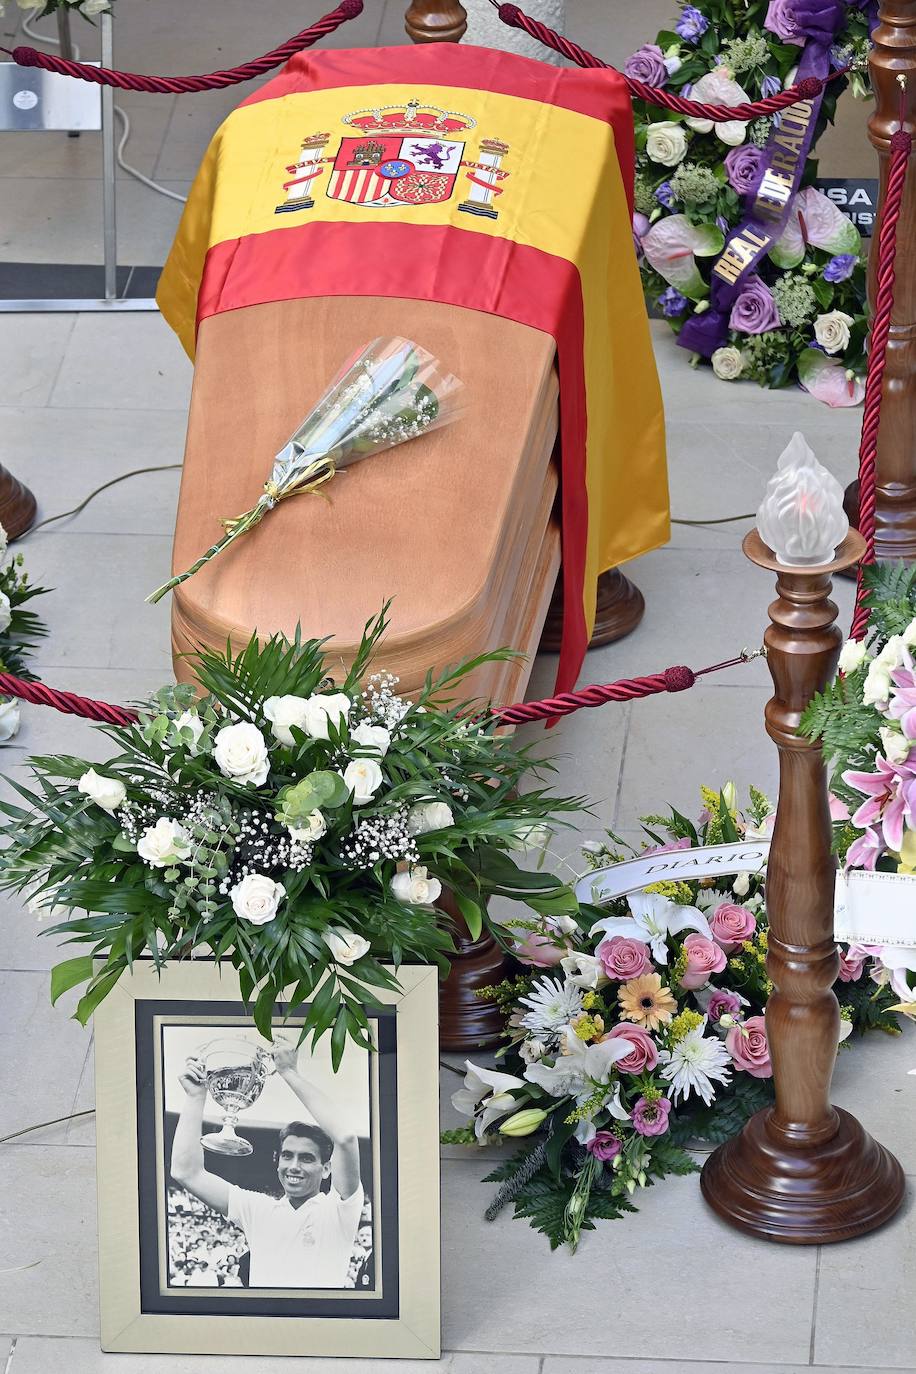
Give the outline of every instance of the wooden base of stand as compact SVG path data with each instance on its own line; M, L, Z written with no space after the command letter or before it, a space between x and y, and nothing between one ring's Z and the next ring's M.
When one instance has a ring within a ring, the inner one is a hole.
M495 985L512 975L514 964L485 927L474 941L450 894L446 890L437 904L449 913L454 923L454 937L458 952L453 957L451 971L440 987L439 1005L440 1017L440 1049L447 1051L472 1051L494 1045L501 1040L505 1027L504 1017L495 1003L477 996L477 990Z
M16 539L32 526L37 511L36 500L32 492L5 468L0 465L0 522L10 539Z
M904 1201L905 1183L903 1171L896 1159L870 1137L857 1120L842 1109L835 1109L839 1125L831 1138L812 1148L791 1149L771 1126L772 1108L756 1113L739 1135L718 1148L709 1158L702 1172L701 1187L705 1199L718 1215L741 1230L761 1238L791 1244L821 1244L849 1239L880 1227L894 1215Z
M642 593L619 569L612 569L600 575L598 582L595 626L588 648L596 648L623 638L637 627L645 614L645 603ZM562 632L563 604L562 583L560 579L557 585L544 628L539 649L545 652L559 652Z

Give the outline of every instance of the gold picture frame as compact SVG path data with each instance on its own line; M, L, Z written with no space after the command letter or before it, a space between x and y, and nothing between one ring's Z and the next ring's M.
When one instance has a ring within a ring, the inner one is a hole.
M372 1162L373 1282L367 1292L174 1287L167 1253L164 1142L165 1092L160 1052L171 1027L254 1026L244 1007L235 970L202 960L157 969L150 963L134 964L95 1012L95 1033L101 1345L106 1352L234 1355L440 1358L438 1047L438 974L433 966L402 966L397 972L399 991L374 990L380 1010L367 1009L381 1053L370 1055L354 1046L368 1064Z

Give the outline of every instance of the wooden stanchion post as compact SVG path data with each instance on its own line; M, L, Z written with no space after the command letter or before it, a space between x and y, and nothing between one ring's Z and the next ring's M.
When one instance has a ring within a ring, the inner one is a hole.
M820 746L796 734L801 715L816 691L823 690L835 671L842 641L831 596L831 576L859 562L866 546L860 534L851 531L830 564L812 567L781 566L755 529L744 539L744 551L754 564L777 574L777 599L769 608L771 623L764 638L776 693L766 707L766 726L780 757L779 803L765 881L769 934L767 970L775 987L766 1007L766 1026L774 1073L775 1105L755 1114L740 1134L713 1152L703 1170L702 1189L706 1200L724 1220L759 1237L797 1244L816 1244L847 1239L879 1227L899 1209L904 1197L904 1174L899 1164L850 1114L830 1105L830 1084L839 1041L839 1006L832 989L840 967L833 932L835 861L832 851L826 770Z
M414 43L442 42L459 42L464 34L467 26L467 15L460 0L412 0L405 17L405 30Z
M894 310L890 330L881 406L881 419L877 456L877 495L875 553L877 560L916 560L916 255L910 249L916 235L916 174L911 170L906 189L898 229ZM876 102L868 124L870 140L878 155L880 180L879 207L869 260L869 296L874 304L877 263L878 226L885 199L890 155L890 140L904 113L904 127L916 134L916 0L882 0L868 64ZM853 525L858 521L858 482L847 488L846 508Z
M0 465L0 522L10 539L15 539L29 529L34 521L36 513L36 499L30 490L4 467Z

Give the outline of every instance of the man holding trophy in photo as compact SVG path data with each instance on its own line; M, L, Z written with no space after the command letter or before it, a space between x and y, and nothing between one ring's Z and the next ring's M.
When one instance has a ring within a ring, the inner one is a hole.
M214 1072L205 1057L191 1056L179 1080L185 1094L174 1136L171 1160L171 1177L195 1197L224 1216L244 1233L250 1252L250 1288L344 1288L363 1208L358 1139L330 1098L299 1074L296 1048L281 1040L271 1046L270 1059L259 1049L250 1064L227 1066ZM220 1153L247 1154L252 1147L233 1136L232 1121L239 1105L250 1105L258 1094L268 1071L276 1070L316 1124L293 1120L280 1129L276 1158L277 1176L283 1194L280 1198L232 1184L205 1168L204 1144ZM228 1141L236 1140L236 1148L226 1148L227 1130L202 1139L203 1115L208 1089L227 1110ZM325 1179L330 1179L330 1191L321 1191ZM229 1100L237 1098L234 1112Z

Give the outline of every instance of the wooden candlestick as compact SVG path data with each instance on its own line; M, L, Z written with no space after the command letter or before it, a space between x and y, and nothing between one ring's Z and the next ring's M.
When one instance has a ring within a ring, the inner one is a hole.
M878 560L916 560L916 255L907 250L916 232L916 176L912 169L906 187L897 234L895 296L883 385L877 457L877 497L875 551ZM869 69L876 102L868 123L869 138L878 155L880 180L879 206L869 260L869 298L874 304L877 267L878 225L885 201L892 134L900 126L901 90L897 75L907 77L903 104L906 129L916 133L916 0L881 0L878 26L873 33ZM847 488L846 509L852 523L858 522L858 482Z
M0 522L10 539L16 539L32 526L36 514L36 500L32 492L4 467L0 465Z
M467 15L460 0L412 0L405 17L405 30L414 43L440 42L459 42L464 34L467 26Z
M898 1162L866 1133L855 1117L829 1104L830 1083L839 1041L839 1005L832 990L839 966L833 931L835 859L832 853L826 770L820 746L796 734L801 713L817 691L823 690L835 671L843 636L835 624L838 609L830 599L831 575L861 560L865 540L852 530L829 565L784 568L754 529L744 540L744 551L753 563L776 573L778 598L769 608L771 623L764 638L776 693L766 707L766 727L780 754L780 784L776 823L767 867L766 896L769 930L767 970L774 987L766 1007L766 1027L774 1073L775 1106L758 1112L738 1135L710 1155L700 1181L705 1198L721 1217L743 1230L764 1238L799 1244L815 1244L851 1238L883 1224L897 1211L904 1197L904 1175Z
M452 918L457 951L450 974L440 986L439 1008L440 1016L440 1049L472 1052L480 1048L495 1045L501 1040L505 1027L504 1017L494 1001L476 996L480 989L494 986L511 975L517 966L501 948L485 925L477 939L472 938L452 893L445 889L436 904Z

